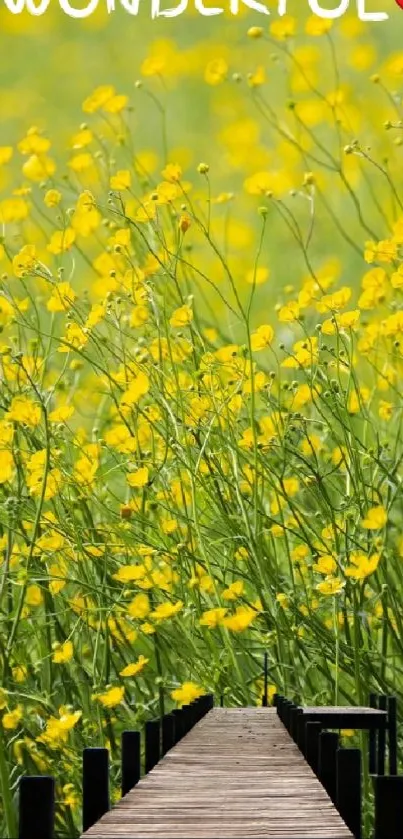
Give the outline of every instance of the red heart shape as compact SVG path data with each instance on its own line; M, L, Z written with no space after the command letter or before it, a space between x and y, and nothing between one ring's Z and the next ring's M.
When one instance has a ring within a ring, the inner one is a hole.
M403 0L396 0L397 5L401 8L403 9Z

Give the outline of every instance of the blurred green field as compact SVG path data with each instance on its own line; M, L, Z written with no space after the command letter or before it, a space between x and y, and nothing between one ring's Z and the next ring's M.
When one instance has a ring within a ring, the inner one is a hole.
M131 17L120 7L109 16L102 2L94 15L84 21L69 20L55 2L43 16L13 15L3 6L0 13L1 144L14 145L33 124L46 131L52 142L52 153L59 163L58 176L66 173L66 161L71 151L71 137L86 117L81 108L83 100L98 85L111 84L130 99L130 111L124 115L132 133L133 151L152 160L152 176L156 182L167 159L181 163L186 177L193 175L200 160L209 159L213 196L229 190L236 197L229 210L217 211L217 227L223 235L228 214L234 219L226 232L229 250L238 262L240 281L256 248L259 225L255 199L245 195L244 179L260 171L280 172L280 193L286 194L289 186L299 188L306 168L314 168L313 162L305 161L261 115L261 99L267 101L278 117L279 126L306 136L313 132L326 147L339 142L329 117L322 123L320 114L315 114L314 96L276 38L254 40L246 36L250 26L263 26L266 33L277 16L274 7L271 19L247 10L235 19L229 15L207 19L190 10L178 18L150 20L148 7L144 5L138 18ZM332 47L327 39L304 34L309 8L299 0L289 7L298 20L297 39L290 48L317 82L322 95L331 96L339 83L343 93L344 124L340 142L348 143L354 136L370 146L378 159L392 154L398 167L403 150L391 144L382 126L392 113L388 95L371 85L370 74L379 72L390 92L399 86L403 63L398 54L403 15L392 0L370 0L367 10L387 10L391 20L380 24L358 24L355 9L332 26ZM360 272L363 260L334 231L334 223L317 200L313 247L318 260L337 257L341 263L348 257L351 272ZM271 227L276 244L271 255L271 283L264 287L264 300L272 304L283 287L301 276L304 267L296 250L292 279L282 257L283 247L293 248L285 224L272 212ZM334 213L342 218L359 247L363 238L353 202L325 170L323 185ZM368 195L367 178L374 193L382 189L385 181L374 168L361 170L357 158L348 161L369 224L384 223ZM206 69L214 60L224 61L228 69L221 83L206 83ZM307 130L299 128L286 104L290 98L300 103ZM5 195L16 172L0 168L0 187ZM264 67L264 84L251 89L246 78ZM157 58L161 73L143 76L144 62ZM303 219L306 207L296 199L292 210ZM137 91L133 85L142 78L143 88ZM17 154L13 159L14 168L23 160ZM166 152L164 145L162 120L165 128ZM258 288L258 303L263 294Z

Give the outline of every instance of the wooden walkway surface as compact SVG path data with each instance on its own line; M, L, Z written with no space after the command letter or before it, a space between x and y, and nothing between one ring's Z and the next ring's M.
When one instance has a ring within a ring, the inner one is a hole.
M102 839L208 839L254 839L261 837L276 839L352 839L352 835L339 815L330 799L278 717L275 708L244 708L236 709L214 708L108 813L82 836Z

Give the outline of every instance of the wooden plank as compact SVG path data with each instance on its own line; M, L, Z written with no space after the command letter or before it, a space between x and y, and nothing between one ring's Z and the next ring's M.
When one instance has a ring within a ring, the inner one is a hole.
M233 709L217 708L209 713L107 814L82 836L100 839L181 839L238 839L242 836L248 839L352 839L352 835L340 817L333 804L278 717L274 708L247 708Z

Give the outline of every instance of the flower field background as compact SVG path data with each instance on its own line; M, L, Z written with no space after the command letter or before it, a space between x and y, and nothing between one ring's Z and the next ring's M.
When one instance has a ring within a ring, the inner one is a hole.
M0 768L2 836L16 836L15 797L19 776L26 771L57 775L58 836L73 837L79 832L81 753L85 745L110 747L117 792L120 732L210 690L230 704L261 703L263 650L269 653L271 694L278 690L306 703L365 703L369 689L400 694L403 683L402 374L403 290L402 88L403 54L398 51L403 16L391 1L389 23L367 26L352 13L333 25L310 16L300 0L298 16L263 18L252 13L206 20L191 12L177 20L132 19L121 10L109 16L102 9L85 22L70 21L54 8L40 19L1 10L0 267L0 547L1 687Z

